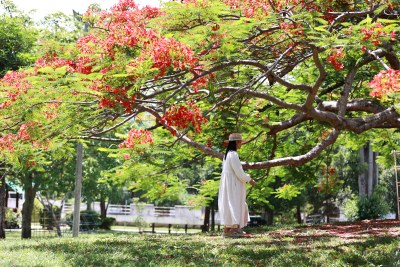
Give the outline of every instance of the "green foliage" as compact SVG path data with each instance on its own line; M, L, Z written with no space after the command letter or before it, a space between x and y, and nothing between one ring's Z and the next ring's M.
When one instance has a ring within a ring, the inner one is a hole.
M371 196L354 196L347 201L344 206L345 210L345 215L349 220L354 221L370 219L377 219L382 218L390 212L390 208L385 198L386 193L387 195L387 190L384 186L378 185L375 189Z
M291 184L284 184L283 186L277 189L274 193L278 199L279 198L289 200L293 199L294 198L300 194L301 192L295 185Z
M40 211L40 218L39 220L41 225L43 229L49 230L53 230L56 226L61 215L61 208L57 206L51 205L50 205L43 207ZM54 212L55 217L54 219L53 214Z
M107 230L111 230L111 226L115 224L116 220L114 217L107 217L101 220L101 224L99 228L102 229Z
M189 205L198 207L205 206L210 206L213 201L217 198L220 182L220 180L206 180L202 181L199 187L198 193L191 198L188 203Z
M2 41L0 44L0 78L9 70L17 70L21 67L32 63L34 59L31 54L30 54L34 45L36 31L24 22L24 18L4 16L0 14L0 38Z
M42 203L36 198L34 200L34 205L32 213L33 222L35 222L39 223L40 218L40 214L41 210L43 210L44 207ZM38 221L35 221L36 220Z
M359 218L359 206L358 208L359 197L356 195L352 195L344 204L344 214L349 221L357 221Z
M9 208L5 208L5 228L12 229L21 227L21 223L22 215L20 210Z
M386 201L385 196L387 189L383 187L378 185L375 189L372 195L368 197L363 196L359 198L358 207L359 208L358 217L359 220L370 219L375 219L382 218L390 211L388 203Z
M99 215L96 211L90 210L85 210L80 212L80 225L79 230L82 231L87 231L94 230L100 227L102 223L102 221ZM67 219L67 225L69 225L72 230L73 222L73 214L67 214L66 221Z
M50 14L46 15L39 25L43 27L41 30L41 39L46 41L46 43L51 40L56 41L62 43L71 43L76 41L79 37L83 35L83 27L84 25L81 20L83 20L78 16L74 17L71 15L67 15L61 12L57 12Z
M330 267L339 266L347 267L354 266L397 266L400 262L400 256L398 252L400 241L397 236L372 236L364 234L353 238L341 238L334 234L327 236L326 229L322 230L315 228L287 228L281 229L273 229L269 228L255 234L253 238L235 239L225 239L218 236L213 236L196 234L186 235L161 235L122 233L111 232L103 233L82 234L76 238L45 238L22 240L12 232L8 234L7 242L0 242L0 266L18 266L25 267L34 265L46 267L59 266L180 266L241 266L245 267L256 266L326 266ZM394 232L398 231L398 226L390 228Z

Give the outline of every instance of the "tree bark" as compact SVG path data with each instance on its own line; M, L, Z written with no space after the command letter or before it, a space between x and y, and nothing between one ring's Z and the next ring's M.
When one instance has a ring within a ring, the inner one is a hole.
M379 170L376 161L377 153L373 152L371 146L370 141L368 144L360 149L360 166L367 166L367 168L362 170L359 175L358 181L359 187L359 196L371 196L374 190L374 189L378 182L378 178Z
M52 218L55 224L56 228L57 235L58 237L62 237L61 229L60 224L60 219L62 207L61 205L60 211L57 215L54 211L54 207L52 204L51 208L51 212Z
M107 215L107 211L106 202L104 198L101 198L100 201L100 216L103 221L105 219Z
M34 175L32 171L28 175L27 183L27 187L25 190L25 199L22 210L22 225L21 238L26 239L31 238L32 234L31 229L32 218L32 214L34 206L34 201L36 193L36 188L33 184Z
M4 239L6 238L5 229L5 210L6 212L5 206L6 196L7 190L6 192L5 170L4 173L1 174L0 179L0 239ZM0 168L1 167L5 164L0 164Z
M266 224L269 225L273 225L274 218L274 214L273 210L272 210L268 208L266 208L265 211L265 216Z
M369 142L367 146L368 152L368 183L367 188L368 196L371 196L373 191L373 185L374 167L373 152L371 148L371 142Z
M211 231L214 232L215 232L215 205L214 200L211 205Z
M363 196L367 195L366 187L367 181L366 177L365 170L361 170L361 171L358 178L359 194L359 196ZM365 150L363 146L359 151L359 158L360 166L364 167L363 166L365 161Z
M298 224L302 224L303 222L302 223L301 212L301 208L298 204L296 207L296 212L297 222Z
M203 224L202 228L202 232L208 232L209 230L210 214L210 208L208 205L205 209L204 221Z

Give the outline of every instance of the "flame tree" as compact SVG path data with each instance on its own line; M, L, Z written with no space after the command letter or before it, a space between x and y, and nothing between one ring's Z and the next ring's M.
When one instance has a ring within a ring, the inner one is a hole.
M109 10L101 10L95 5L90 6L84 18L92 30L75 43L56 46L42 43L42 54L32 67L7 73L1 81L0 93L1 139L2 153L11 160L15 145L24 143L38 148L73 139L93 139L117 141L124 150L153 141L152 131L157 128L165 128L178 140L214 157L221 158L220 145L230 131L242 131L250 140L249 145L266 152L244 166L251 169L262 169L285 165L298 166L309 162L337 140L340 134L359 134L376 129L397 129L400 125L400 118L397 110L400 72L399 51L399 4L395 1L305 1L297 0L243 1L225 0L221 1L193 0L164 3L161 9L148 7L140 8L131 0L122 0ZM144 128L131 129L126 140L103 137L141 115L150 116L151 124ZM287 155L280 150L288 135L299 135L292 155ZM41 134L21 136L17 133L29 126L30 131Z

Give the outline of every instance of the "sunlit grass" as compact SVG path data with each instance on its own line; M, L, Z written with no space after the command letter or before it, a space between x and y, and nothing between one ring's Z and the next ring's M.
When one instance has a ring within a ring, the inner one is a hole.
M0 242L0 266L297 266L400 266L400 241L398 237L378 237L374 236L346 239L336 237L332 235L320 234L318 230L302 229L295 229L297 235L282 234L266 229L262 231L257 230L251 238L233 239L223 238L219 235L193 234L141 234L130 232L102 232L87 234L82 234L77 238L68 237L58 238L33 238L29 240L21 240L18 233L7 233L7 239Z

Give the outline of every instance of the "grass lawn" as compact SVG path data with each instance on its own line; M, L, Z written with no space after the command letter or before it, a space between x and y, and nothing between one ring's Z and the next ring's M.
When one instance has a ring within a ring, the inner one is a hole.
M400 221L381 221L363 222L355 224L328 225L276 228L257 228L251 229L252 237L237 239L227 239L217 235L195 234L143 234L115 231L82 234L77 238L68 237L58 238L33 238L29 240L21 240L17 232L8 232L7 239L0 241L0 266L180 266L358 266L400 266Z

